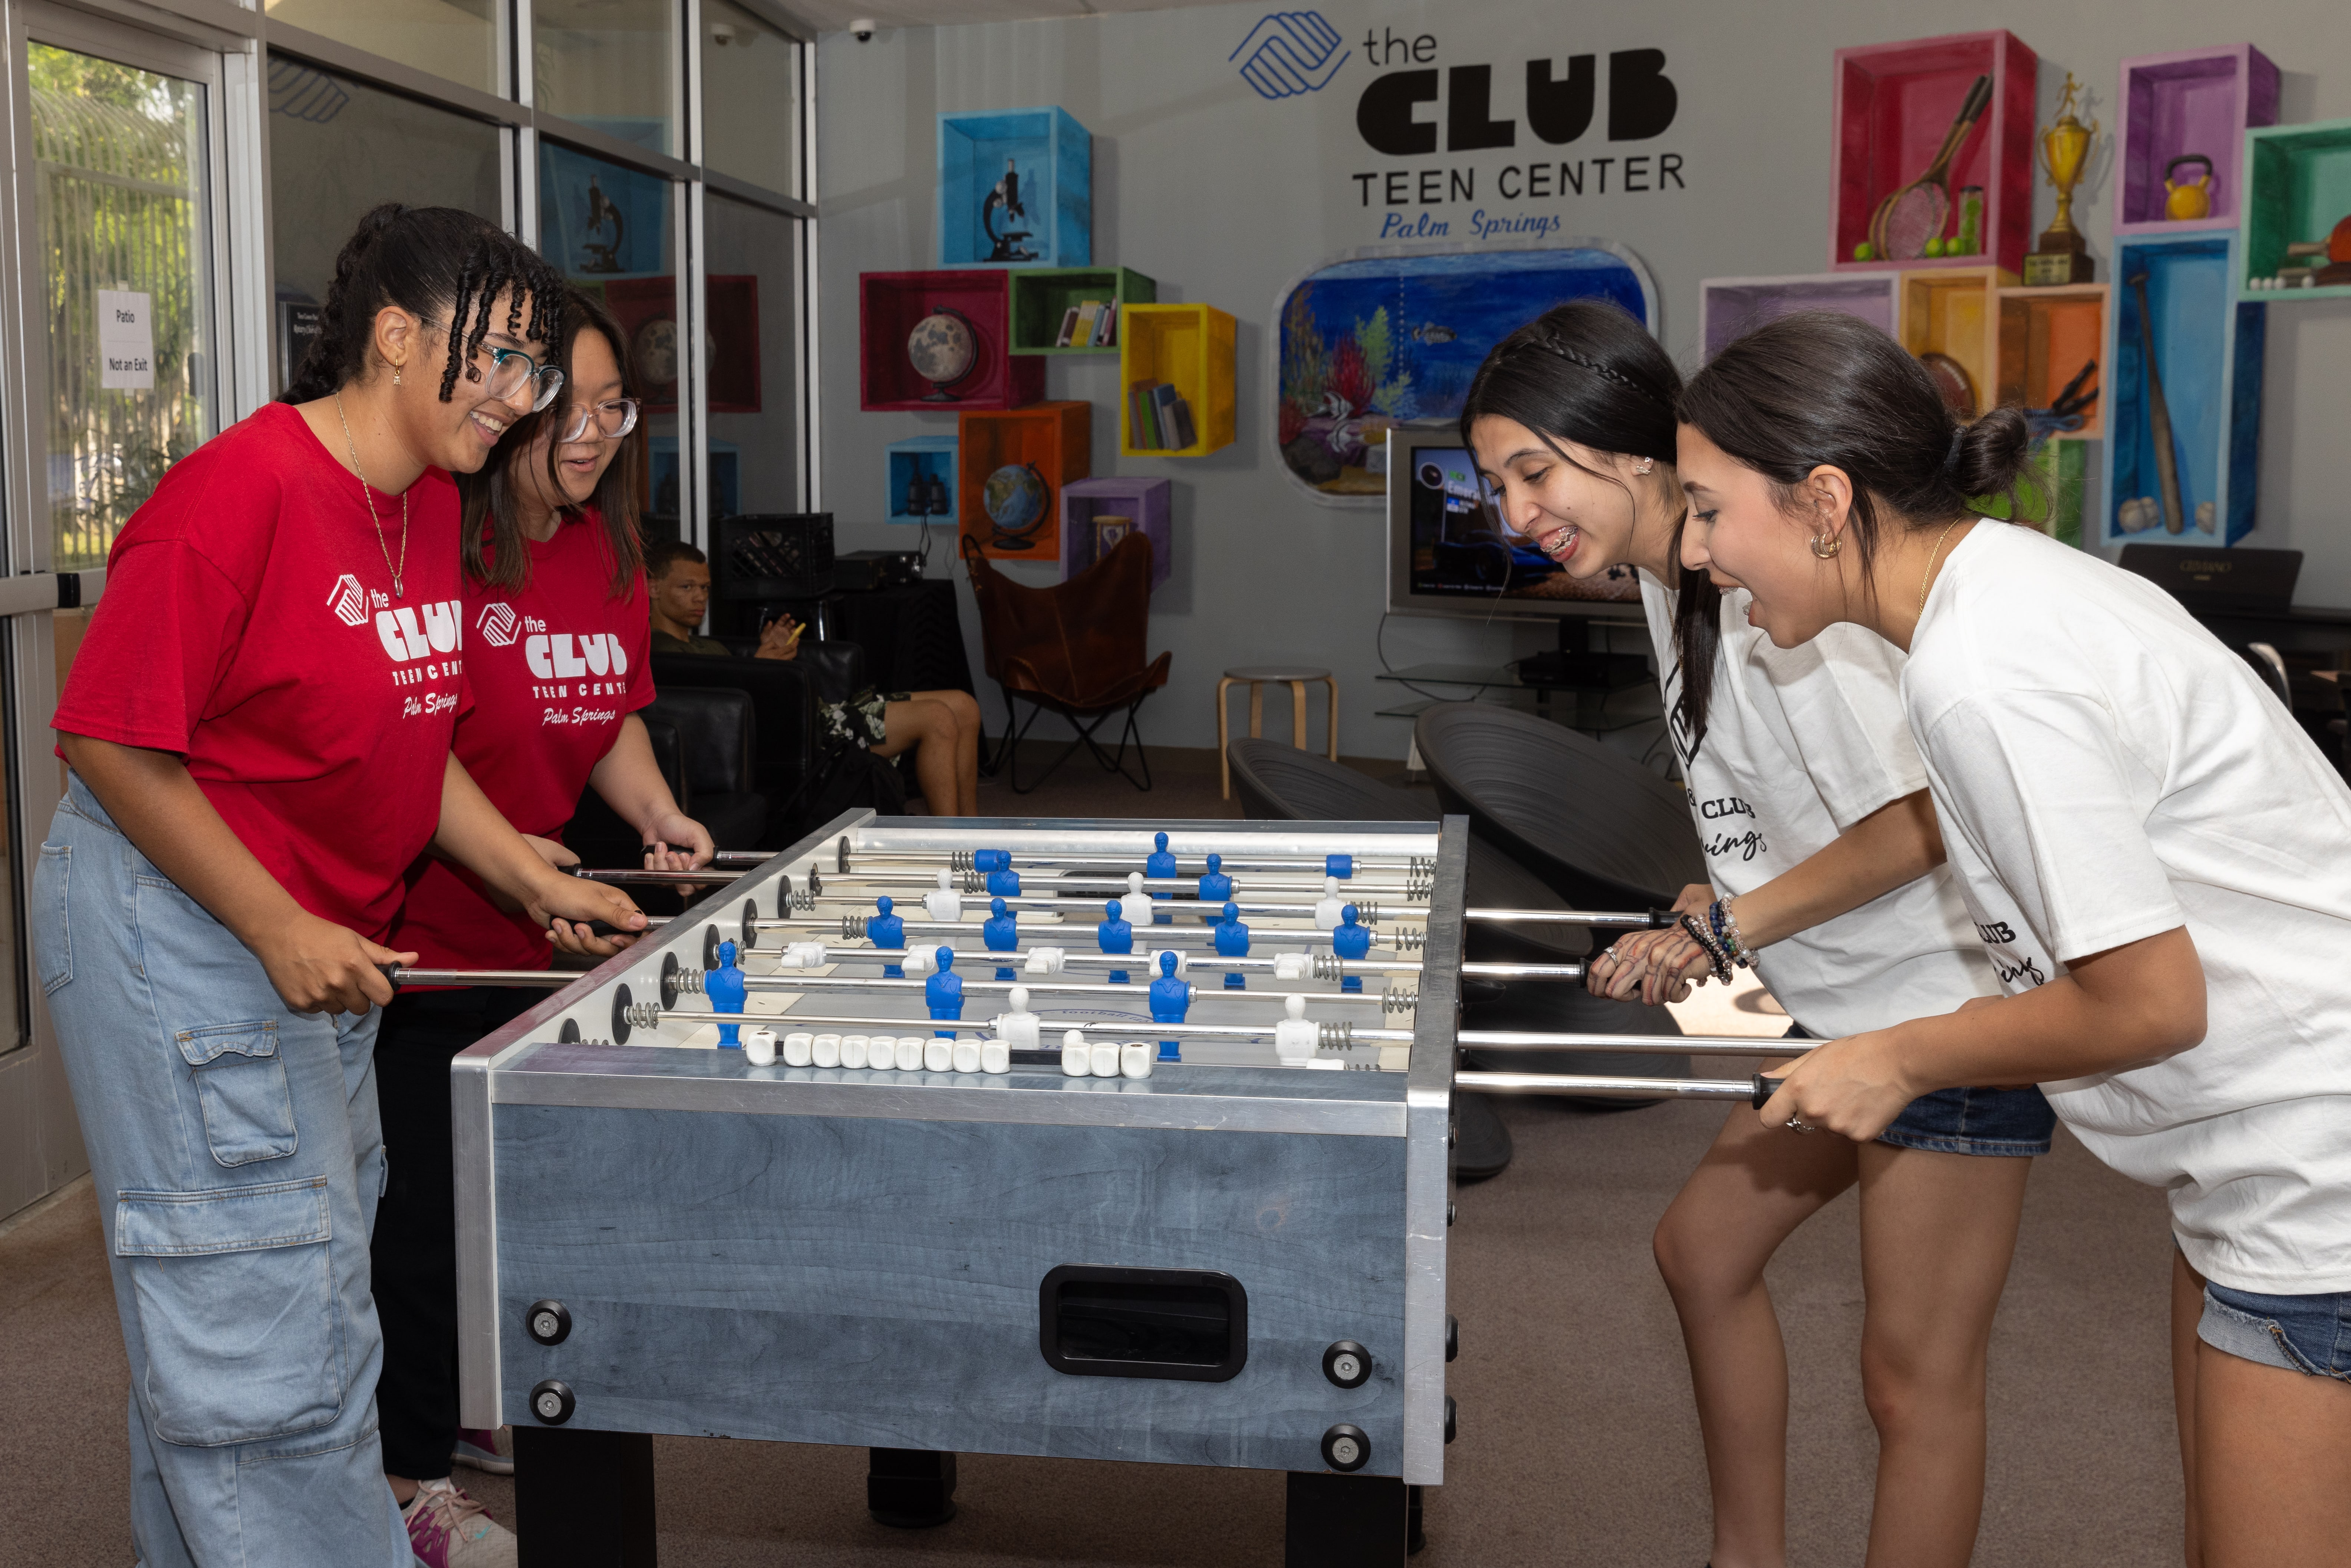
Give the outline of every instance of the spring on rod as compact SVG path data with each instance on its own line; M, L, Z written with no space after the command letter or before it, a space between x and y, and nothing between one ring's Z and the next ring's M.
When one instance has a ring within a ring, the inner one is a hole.
M1416 990L1399 988L1384 992L1381 999L1383 1011L1391 1014L1400 1014L1411 1011L1416 1008L1417 999Z
M868 915L851 914L841 916L841 934L843 941L856 941L865 938Z

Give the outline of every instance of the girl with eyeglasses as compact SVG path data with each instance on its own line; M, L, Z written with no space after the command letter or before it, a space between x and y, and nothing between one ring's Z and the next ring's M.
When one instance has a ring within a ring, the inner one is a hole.
M1678 564L1687 510L1677 465L1678 371L1650 333L1614 304L1584 299L1558 307L1500 342L1471 382L1460 423L1505 526L1580 579L1625 564L1637 568L1678 768L1711 877L1678 899L1684 927L1622 936L1586 966L1594 992L1658 1003L1684 995L1689 978L1751 963L1798 1025L1791 1035L1838 1035L1998 993L1944 861L1922 763L1901 716L1899 654L1852 628L1803 650L1775 651L1747 622L1743 597ZM1982 1503L1986 1364L1991 1323L2014 1246L2032 1156L2048 1152L2054 1117L2038 1090L1951 1086L1898 1107L1862 1144L1759 1126L1745 1110L1730 1114L1658 1224L1653 1248L1682 1326L1711 1486L1713 1568L1776 1568L1785 1561L1787 1358L1764 1268L1797 1227L1857 1184L1865 1309L1860 1346L1864 1389L1881 1442L1867 1558L1873 1568L1965 1568Z
M385 1166L371 1047L391 986L381 966L417 957L387 944L411 863L429 847L545 923L562 917L643 928L624 895L559 874L505 821L450 752L475 640L462 618L456 486L560 381L538 362L562 323L564 283L533 252L472 214L388 204L370 212L340 254L319 337L283 396L182 460L120 532L106 584L52 721L71 775L34 876L32 948L94 1172L128 1358L133 1545L142 1563L306 1563L411 1568L413 1537L385 1483L372 1398L381 1349L367 1246ZM455 1520L457 1535L481 1537L480 1521Z
M677 809L636 711L653 699L646 592L637 518L638 460L624 336L601 303L574 289L564 303L563 398L517 424L496 463L460 478L464 611L473 705L456 726L455 752L491 800L554 865L579 862L559 841L583 790L590 787L643 837L649 868L679 871L707 863L714 851L708 832ZM453 1456L483 1469L510 1470L489 1432L460 1432L457 1417L455 1268L448 1085L451 1057L536 1003L539 993L507 988L406 989L387 1007L375 1051L388 1143L415 1157L395 1161L374 1234L376 1292L384 1324L385 1359L377 1389L386 1469L398 1496L462 1495L450 1482ZM545 968L554 949L605 956L622 946L558 919L551 932L465 870L429 857L416 862L392 945L418 950L425 966Z

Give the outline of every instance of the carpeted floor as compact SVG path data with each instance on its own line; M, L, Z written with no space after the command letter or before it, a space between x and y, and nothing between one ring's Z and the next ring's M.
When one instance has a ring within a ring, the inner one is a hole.
M1699 1567L1708 1545L1703 1468L1678 1334L1647 1250L1655 1220L1721 1121L1719 1108L1679 1104L1600 1114L1513 1100L1500 1107L1516 1140L1517 1162L1498 1180L1461 1190L1447 1271L1463 1347L1448 1378L1461 1414L1446 1486L1428 1494L1426 1568ZM2179 1507L2164 1325L2169 1245L2160 1196L2105 1171L2061 1130L2058 1149L2034 1171L2020 1250L1995 1331L1991 1386L1991 1456L1986 1519L1975 1562L1986 1568L2137 1568L2179 1561ZM863 1512L863 1451L670 1438L657 1444L663 1559L674 1568L873 1568L918 1562L951 1568L1270 1567L1281 1561L1282 1479L1277 1474L965 1456L956 1521L937 1531L902 1534L872 1524ZM126 1373L100 1248L95 1197L86 1181L0 1232L0 1560L17 1568L124 1568L131 1560L124 1500ZM1785 1246L1771 1270L1793 1368L1791 1562L1805 1568L1860 1563L1876 1448L1854 1363L1862 1309L1853 1197L1848 1194ZM1035 796L984 784L981 810L998 815L1237 816L1218 797L1213 752L1154 752L1159 788L1138 795L1079 758ZM510 1518L511 1484L460 1470L468 1490Z

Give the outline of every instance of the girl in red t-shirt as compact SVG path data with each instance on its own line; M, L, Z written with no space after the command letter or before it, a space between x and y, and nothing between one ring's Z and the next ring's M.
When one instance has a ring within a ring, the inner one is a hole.
M35 876L34 950L97 1183L129 1363L134 1546L142 1563L280 1561L410 1568L420 1526L442 1564L487 1536L487 1521L445 1496L420 1500L407 1521L384 1482L371 1402L381 1344L366 1245L386 1165L371 1053L390 963L416 957L385 946L409 865L430 845L543 920L601 918L633 931L644 922L625 896L557 873L499 815L450 753L468 652L459 578L457 473L478 467L508 428L560 387L560 371L538 364L561 326L565 284L529 249L470 214L393 204L371 211L340 255L320 329L287 393L178 464L120 532L106 585L53 721L72 773Z
M623 333L596 300L575 291L568 301L564 397L514 429L499 461L461 481L470 706L456 725L455 754L492 802L556 864L579 861L559 841L585 789L591 788L642 837L650 867L684 870L709 862L713 843L702 826L679 811L635 711L652 701L648 612L637 522L636 401L631 392ZM372 1253L386 1355L377 1390L385 1465L397 1491L449 1478L454 1456L482 1468L510 1470L489 1433L460 1431L457 1420L455 1267L449 1097L450 1058L539 1000L538 993L486 987L405 992L387 1006L374 1051L387 1142L420 1156L396 1164L379 1210ZM411 871L411 893L391 939L435 967L546 967L551 934L526 915L500 907L474 876L427 857ZM607 954L616 947L557 920L554 939L568 951Z

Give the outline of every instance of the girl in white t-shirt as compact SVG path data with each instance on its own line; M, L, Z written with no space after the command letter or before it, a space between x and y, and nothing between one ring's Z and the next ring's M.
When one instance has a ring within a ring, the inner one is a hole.
M1591 963L1593 989L1659 1002L1687 990L1685 975L1751 959L1804 1033L1835 1037L1998 993L1949 872L1899 700L1900 654L1855 628L1802 650L1777 652L1743 622L1743 601L1675 563L1685 508L1675 465L1677 371L1653 337L1614 306L1587 300L1558 307L1496 347L1466 398L1462 426L1502 522L1575 579L1636 567L1668 704L1669 727L1713 884L1687 889L1679 904L1695 929L1626 936ZM1682 1321L1713 1488L1715 1568L1749 1568L1784 1561L1787 1361L1762 1270L1777 1248L1807 1217L1859 1181L1867 1312L1862 1346L1865 1385L1883 1445L1869 1561L1882 1568L1966 1564L1982 1501L1985 1359L1991 1324L2012 1252L2031 1155L2047 1151L2054 1118L2039 1091L1952 1088L1919 1098L1870 1145L1799 1136L1733 1113L1657 1228L1655 1250Z
M2027 424L2013 408L1955 425L1925 370L1881 333L1843 316L1801 315L1764 327L1724 350L1684 392L1679 455L1693 513L1681 558L1750 591L1750 620L1785 650L1862 626L1909 653L1901 691L1960 888L2007 997L1837 1040L1792 1067L1761 1125L1806 1124L1868 1139L1922 1092L1959 1082L2036 1081L2091 1150L2121 1172L2168 1190L2175 1235L2174 1369L2189 1495L2189 1561L2205 1568L2343 1562L2351 1525L2351 789L2247 664L2150 583L2030 530L1973 517L1966 498L2010 490L2026 460Z

